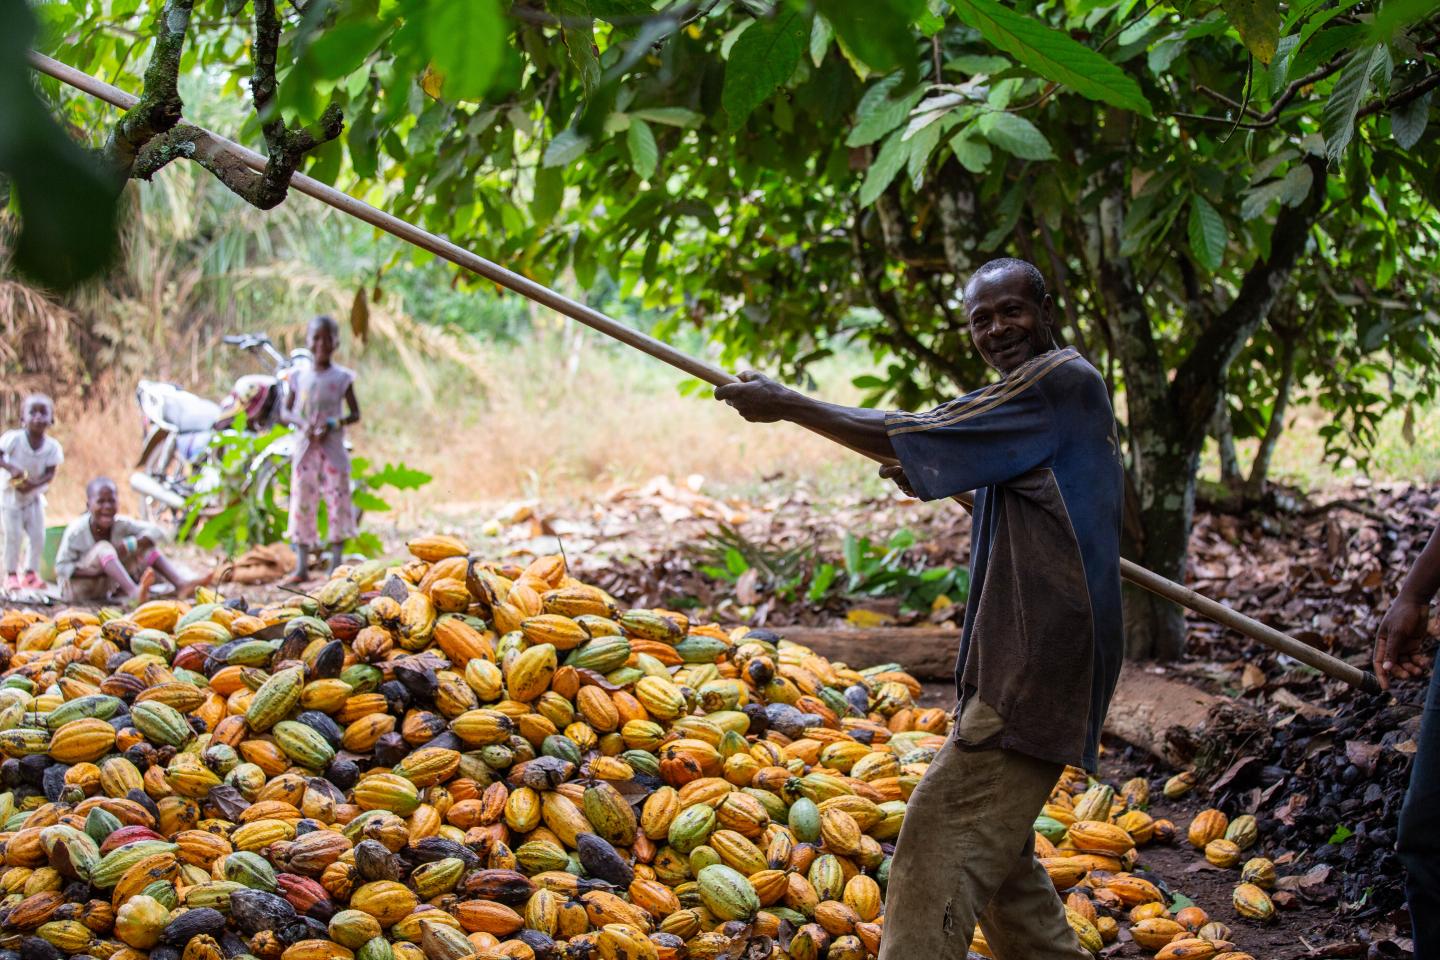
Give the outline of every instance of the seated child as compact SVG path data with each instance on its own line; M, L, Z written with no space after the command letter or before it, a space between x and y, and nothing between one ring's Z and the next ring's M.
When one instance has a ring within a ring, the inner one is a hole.
M86 487L87 511L66 527L54 566L66 602L101 603L120 596L141 603L146 600L156 572L174 585L179 596L188 596L199 586L205 585L209 578L187 578L155 548L165 537L159 527L117 514L119 489L109 478L96 478Z
M22 427L4 433L0 438L0 469L8 472L8 481L0 494L0 509L3 513L6 590L12 592L20 589L39 590L46 586L39 576L45 541L44 494L63 459L63 448L53 437L47 436L46 431L53 421L53 406L49 397L43 394L33 394L25 398L22 407ZM20 575L21 547L28 541L23 580Z

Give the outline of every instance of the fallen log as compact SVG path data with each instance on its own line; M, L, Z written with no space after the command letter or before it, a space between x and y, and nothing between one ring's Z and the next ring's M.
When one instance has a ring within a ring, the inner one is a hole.
M1173 767L1198 766L1202 775L1227 764L1237 733L1252 733L1259 725L1259 714L1245 702L1211 694L1152 664L1130 662L1123 666L1104 726L1105 734L1144 750ZM959 630L930 627L835 628L794 626L772 628L784 638L811 648L823 657L859 669L881 663L897 663L918 680L952 682L960 638Z
M921 681L953 680L961 634L959 630L930 627L882 627L865 629L789 626L773 628L779 635L795 643L812 648L823 657L860 669L882 663L898 663L907 672Z

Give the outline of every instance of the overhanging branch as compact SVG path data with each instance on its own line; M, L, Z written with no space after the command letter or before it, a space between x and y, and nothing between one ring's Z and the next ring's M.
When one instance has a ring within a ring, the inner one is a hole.
M114 126L103 152L122 178L149 179L175 159L192 159L214 174L226 187L256 207L267 210L285 200L290 180L308 152L339 136L344 124L339 106L332 102L314 127L286 125L275 103L277 88L276 77L281 26L273 0L254 0L254 23L252 99L266 142L268 156L265 170L258 175L216 144L203 130L181 122L183 105L177 89L178 74L195 0L166 0L155 22L156 45L145 73L143 95Z
M141 98L115 124L101 153L123 180L130 178L137 157L146 144L175 127L182 117L183 105L178 89L178 72L195 0L166 0L155 20L155 47L144 74Z

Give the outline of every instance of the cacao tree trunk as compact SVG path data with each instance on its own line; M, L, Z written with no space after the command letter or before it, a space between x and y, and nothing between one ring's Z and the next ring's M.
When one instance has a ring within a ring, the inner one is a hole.
M1139 540L1127 536L1126 552L1139 564L1177 583L1184 583L1187 565L1188 539L1194 513L1199 452L1170 445L1148 458L1138 476L1134 476L1137 498ZM1183 654L1186 637L1184 610L1175 604L1128 583L1123 591L1126 659L1174 660Z

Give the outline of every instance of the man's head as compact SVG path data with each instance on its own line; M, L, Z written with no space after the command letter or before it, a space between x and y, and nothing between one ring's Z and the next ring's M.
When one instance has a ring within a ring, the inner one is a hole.
M974 272L964 288L964 302L972 338L985 361L1003 373L1008 373L1034 357L1055 347L1053 301L1046 289L1044 278L1035 266L1026 261L1013 258L1000 258L987 262Z
M42 392L28 395L24 400L22 406L22 422L27 431L34 433L42 433L53 423L53 404L50 398Z
M102 530L108 530L113 523L118 507L118 489L114 481L105 477L100 477L91 481L86 488L87 509L95 526Z
M339 328L334 318L328 315L318 315L310 321L307 331L307 345L317 363L322 366L328 365L339 340Z

